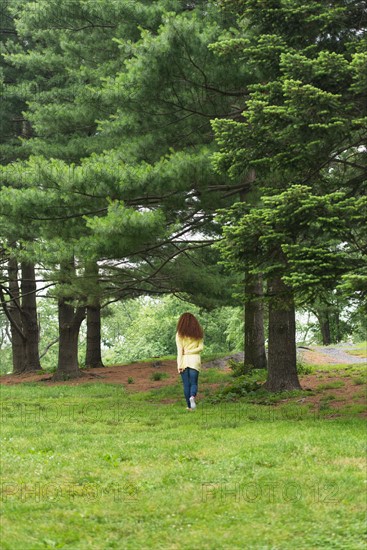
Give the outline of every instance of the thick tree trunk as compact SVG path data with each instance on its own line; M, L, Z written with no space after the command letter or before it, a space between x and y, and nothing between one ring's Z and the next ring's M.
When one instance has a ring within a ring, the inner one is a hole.
M80 377L82 374L79 368L78 359L78 340L80 327L81 323L85 317L85 308L81 307L75 308L71 305L66 303L65 298L59 300L58 312L59 310L59 343L58 364L57 369L52 379L55 380L65 380Z
M269 284L269 293L271 297L269 307L269 326L268 359L268 376L264 388L272 392L277 392L287 390L301 389L297 373L296 359L295 324L295 310L292 293L280 278L274 278Z
M311 312L316 316L318 322L321 335L322 345L330 345L332 342L331 328L330 317L330 311L327 305L323 302L322 307L320 305Z
M341 341L342 339L342 333L340 323L340 314L337 310L335 313L334 325L335 323L335 334L334 341L337 343ZM332 337L333 336L330 336L330 340L333 340ZM331 332L330 328L329 326L330 334Z
M326 312L326 315L323 315L319 320L321 333L322 337L322 341L323 345L330 345L331 343L331 338L330 323L328 314Z
M251 368L262 369L267 369L267 362L265 350L264 324L263 311L263 305L261 298L263 294L262 279L260 276L252 276L247 274L245 281L245 293L247 297L254 297L253 299L248 298L245 305L245 351L244 355L245 359L245 365L251 366Z
M87 312L87 343L85 365L90 368L96 368L103 367L101 352L101 314L100 299L99 276L99 268L96 261L90 261L86 267L86 274L90 281Z
M27 367L26 354L26 340L23 331L22 317L20 303L20 293L18 279L18 265L16 260L12 258L8 263L9 290L11 299L7 307L9 315L9 319L11 324L11 340L12 348L13 370L13 374L20 374L26 371Z
M26 263L22 263L22 278L21 282L22 298L22 309L23 329L26 342L26 365L27 371L35 371L41 369L39 353L39 331L37 315L36 292L35 270L33 264Z
M261 276L255 276L245 273L245 289L246 301L244 315L244 353L245 365L260 369L267 368L267 362L265 350L264 324L263 311L263 303L261 299L256 299L256 297L262 298L263 293L262 280ZM240 200L245 203L248 199L248 195L256 178L256 173L254 169L250 169L244 182L244 187L240 192ZM254 295L254 299L250 298Z
M330 322L330 316L327 307L322 307L324 308L319 308L313 312L317 318L319 325L323 345L330 345L332 342Z
M87 306L87 344L85 364L87 368L98 368L104 366L102 361L101 352L101 309L99 305L97 306Z

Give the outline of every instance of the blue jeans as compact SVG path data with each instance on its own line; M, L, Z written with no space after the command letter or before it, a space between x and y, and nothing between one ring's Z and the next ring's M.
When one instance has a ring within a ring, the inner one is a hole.
M198 380L199 372L195 369L187 367L182 373L181 371L181 376L183 384L184 394L187 404L188 408L191 408L190 402L189 398L192 396L196 396L198 388Z

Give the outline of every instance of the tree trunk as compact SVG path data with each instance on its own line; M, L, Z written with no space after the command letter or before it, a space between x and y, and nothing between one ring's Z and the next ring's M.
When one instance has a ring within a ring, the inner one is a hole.
M271 297L269 307L268 376L264 388L272 392L277 392L287 390L301 389L298 378L296 362L297 363L295 333L296 335L295 322L295 310L293 298L291 291L280 278L273 278L269 283L269 293Z
M74 308L72 305L68 304L64 298L59 299L58 313L59 321L59 343L58 364L57 369L52 379L56 381L80 377L82 374L79 368L78 359L78 340L80 327L81 323L85 317L85 307L80 307Z
M245 359L245 365L251 366L251 368L262 369L267 369L267 362L265 350L264 325L263 312L263 305L261 298L263 294L262 279L260 276L253 276L246 273L245 286L245 294L248 298L245 305L245 351L244 355ZM252 300L250 297L254 297Z
M246 301L244 315L244 355L245 365L251 366L258 369L267 369L267 362L265 350L264 324L263 313L263 302L255 297L263 297L262 276L255 276L245 273L245 291ZM250 169L244 182L244 187L240 192L240 200L245 203L248 199L248 196L256 179L256 173L254 169ZM253 295L256 299L250 299Z
M35 270L33 264L26 263L22 263L22 278L21 282L22 298L22 311L23 329L26 342L26 371L35 371L41 369L39 353L39 331L37 315L36 292Z
M7 307L9 315L9 319L11 324L11 340L12 348L13 370L13 374L20 374L26 371L27 364L26 357L26 342L23 330L22 318L20 304L20 295L18 279L18 265L15 259L11 258L8 262L9 290L11 299Z
M87 345L85 366L88 368L98 368L104 366L102 361L101 352L101 309L99 305L97 306L87 306Z
M335 311L334 317L335 316L334 320L335 330L335 334L334 341L337 343L341 341L342 340L342 336L340 324L340 315L339 311ZM330 334L330 338L331 342L333 340ZM331 333L330 329L330 325L329 328L330 333Z
M330 322L330 317L329 312L326 307L321 308L319 307L313 312L316 317L318 321L321 334L322 342L323 345L330 345L332 342Z
M96 261L90 261L86 267L86 274L90 282L89 291L87 313L87 344L85 366L91 368L96 368L103 367L101 352L101 314L100 299L99 276L99 268Z
M330 345L331 343L331 339L330 322L328 313L322 315L319 319L321 333L322 337L322 341L323 345Z

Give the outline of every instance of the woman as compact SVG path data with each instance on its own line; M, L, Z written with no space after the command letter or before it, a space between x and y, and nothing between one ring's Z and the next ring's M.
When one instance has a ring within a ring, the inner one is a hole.
M187 404L187 410L193 411L196 407L195 399L198 387L198 377L201 365L201 359L200 354L203 349L203 330L198 321L193 314L187 312L181 315L178 322L176 335L177 355L177 361L178 371L181 375L183 384L184 394Z

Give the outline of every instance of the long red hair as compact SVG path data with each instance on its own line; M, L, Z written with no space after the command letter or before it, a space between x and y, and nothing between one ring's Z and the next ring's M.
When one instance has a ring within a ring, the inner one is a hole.
M177 332L180 336L185 337L185 336L193 338L199 340L203 338L203 330L200 324L194 315L188 312L186 312L180 316L177 326Z

